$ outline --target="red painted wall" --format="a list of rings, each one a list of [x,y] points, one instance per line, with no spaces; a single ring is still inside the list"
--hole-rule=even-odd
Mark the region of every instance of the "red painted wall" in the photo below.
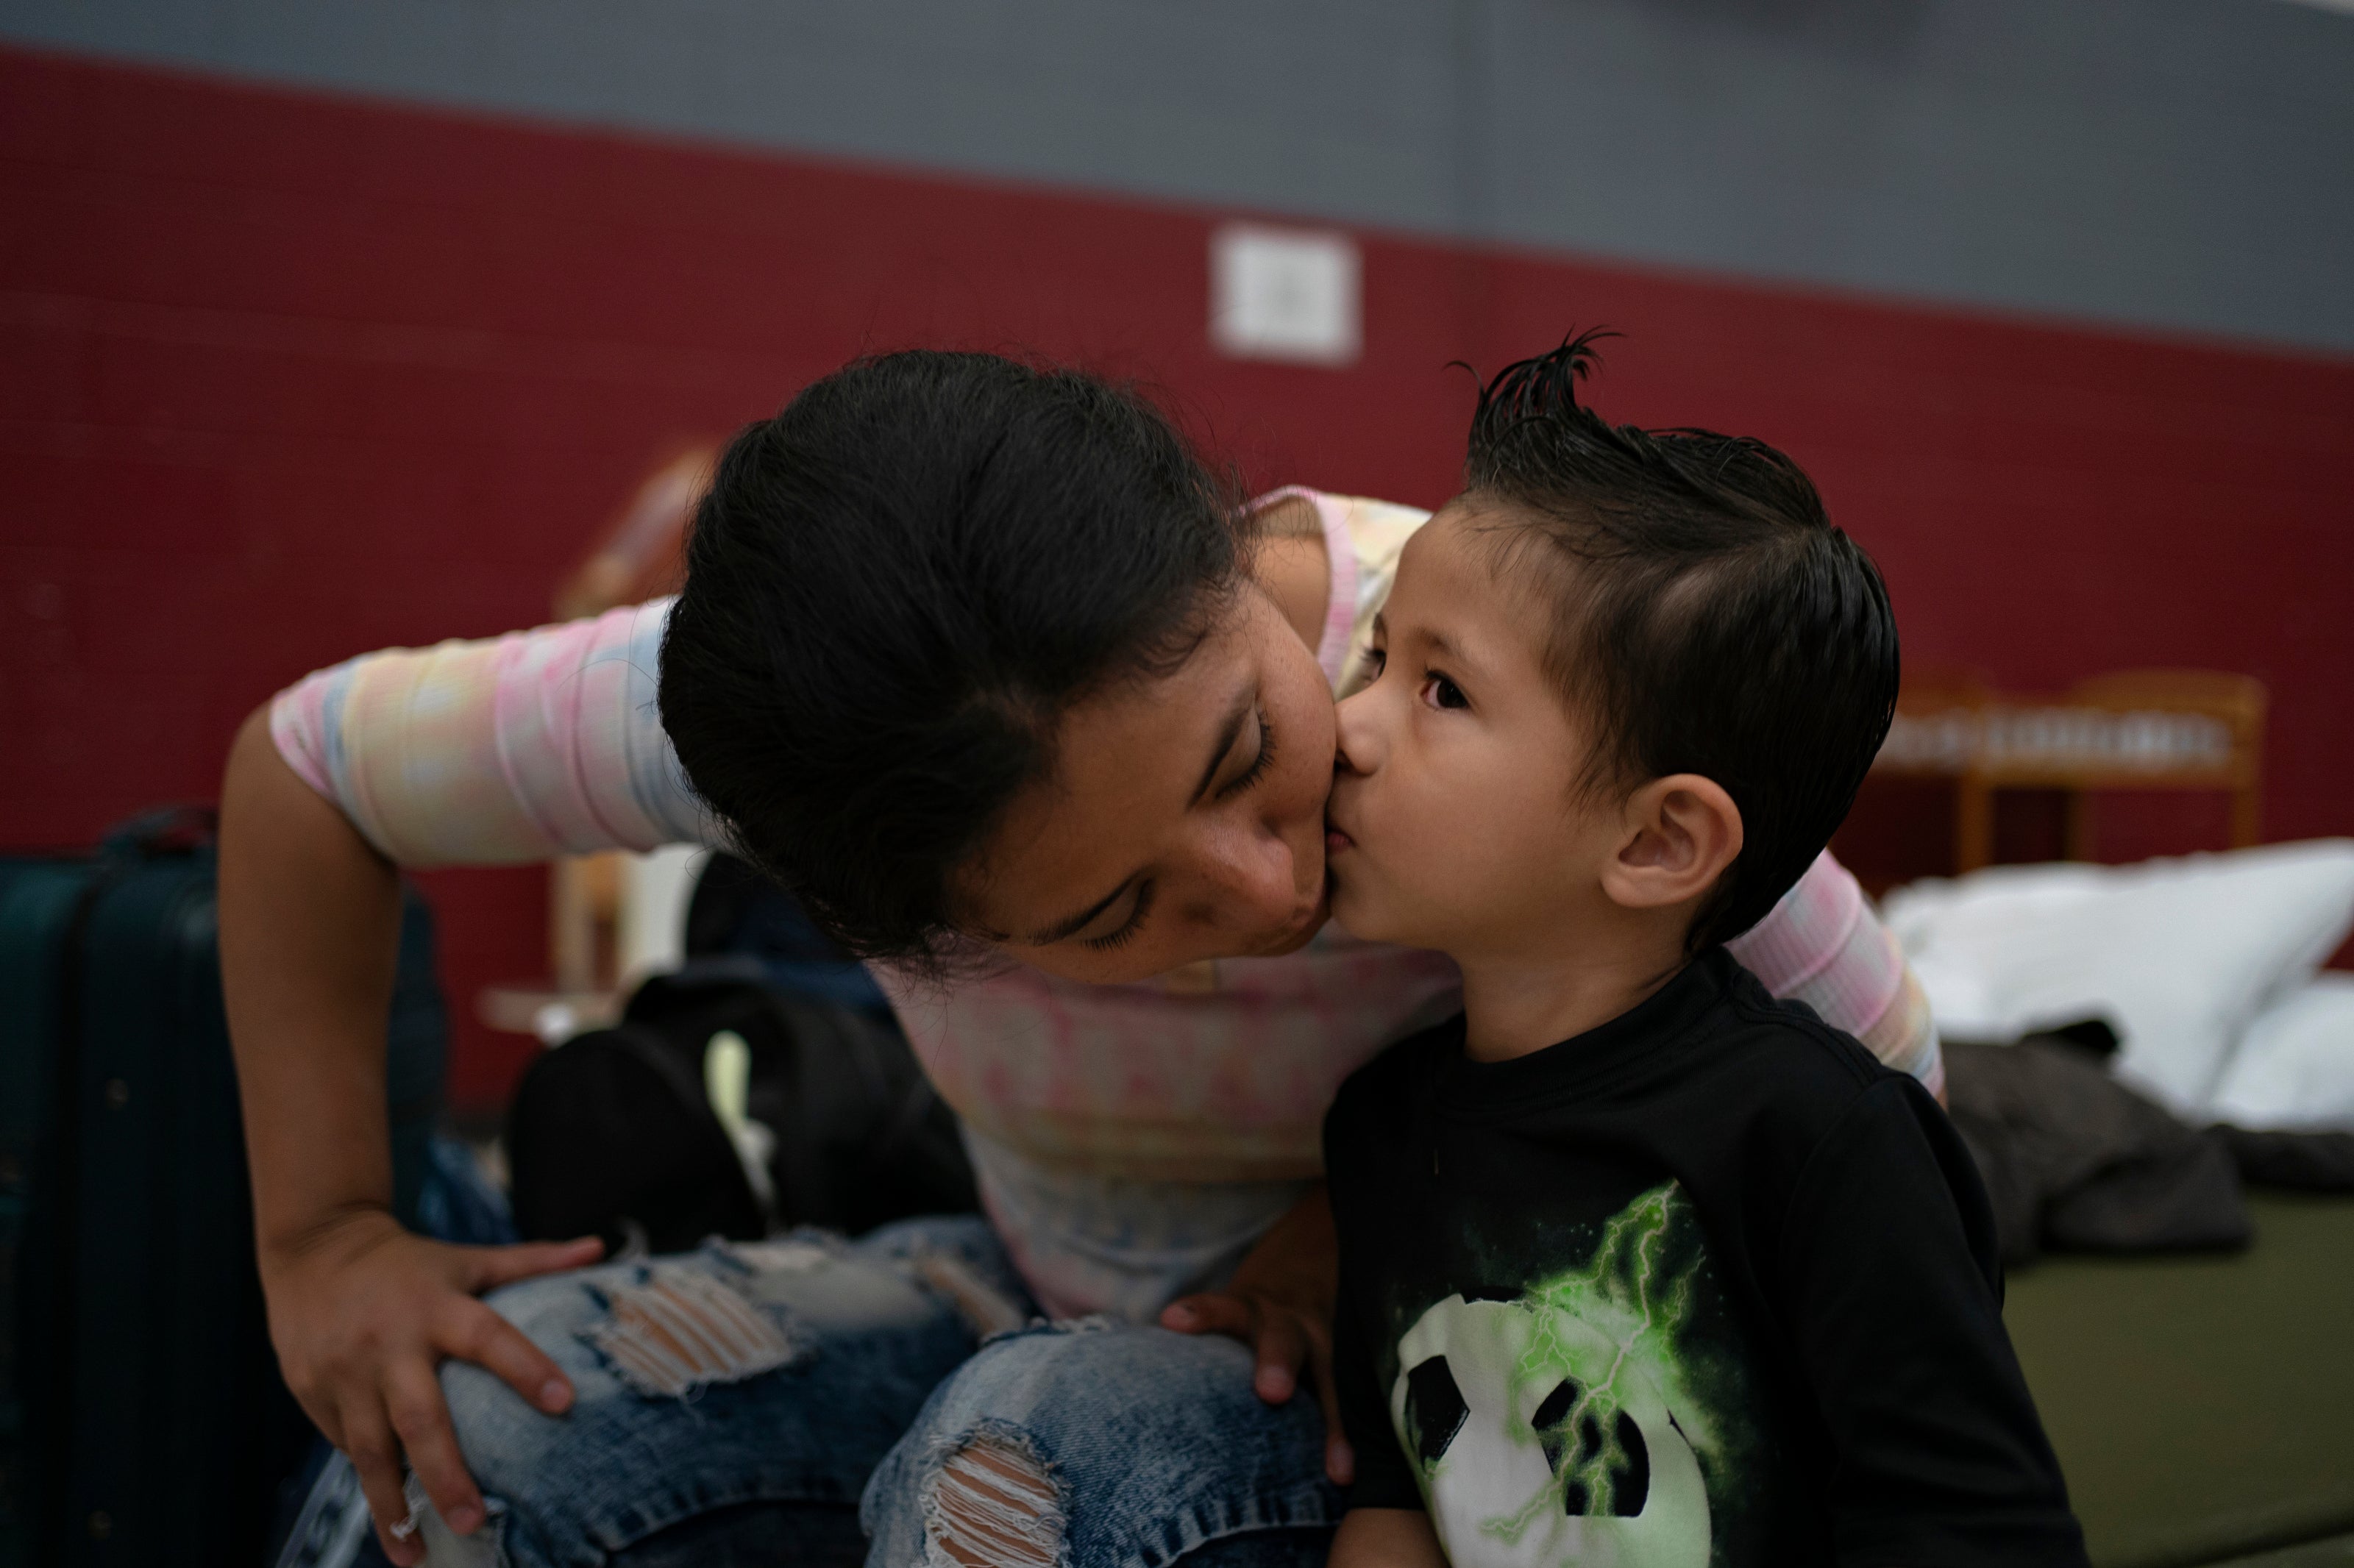
[[[1595,397],[1614,418],[1742,429],[1791,450],[1889,572],[1912,659],[1977,664],[2006,685],[2049,688],[2109,667],[2172,662],[2249,671],[2271,683],[2276,703],[2266,828],[2277,838],[2351,832],[2354,546],[2354,363],[2154,340],[1365,234],[1366,356],[1347,373],[1235,363],[1211,353],[1204,330],[1209,213],[323,99],[0,49],[0,842],[79,843],[143,802],[211,794],[227,738],[250,706],[301,672],[369,646],[493,632],[542,618],[555,581],[647,467],[681,438],[728,430],[855,353],[919,343],[1027,351],[1148,379],[1257,482],[1304,481],[1430,503],[1447,494],[1469,393],[1456,357],[1489,367],[1597,321],[1623,330]],[[453,999],[543,967],[537,872],[436,874]],[[500,1093],[529,1050],[467,1020],[453,1092],[477,1103]],[[2217,831],[2200,806],[2119,813],[2105,853],[2144,853]]]

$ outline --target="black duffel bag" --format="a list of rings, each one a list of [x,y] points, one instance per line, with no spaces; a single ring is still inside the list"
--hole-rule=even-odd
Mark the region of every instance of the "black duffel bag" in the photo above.
[[[896,1217],[975,1210],[973,1181],[954,1115],[930,1086],[896,1024],[871,1010],[779,990],[758,959],[738,954],[693,959],[677,973],[652,978],[634,993],[616,1027],[585,1033],[541,1056],[525,1074],[510,1109],[506,1139],[515,1223],[526,1239],[599,1234],[610,1247],[677,1252],[715,1235],[743,1241],[803,1224],[856,1234]],[[740,1118],[713,1104],[712,1084],[739,1075]],[[735,1067],[715,1063],[715,1052],[734,1055]]]

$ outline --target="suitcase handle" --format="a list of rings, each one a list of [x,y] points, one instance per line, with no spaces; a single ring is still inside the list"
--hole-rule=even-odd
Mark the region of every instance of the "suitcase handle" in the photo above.
[[[101,857],[107,860],[140,860],[199,853],[210,848],[217,838],[218,812],[213,805],[197,803],[184,803],[159,807],[137,814],[111,829],[101,842]]]

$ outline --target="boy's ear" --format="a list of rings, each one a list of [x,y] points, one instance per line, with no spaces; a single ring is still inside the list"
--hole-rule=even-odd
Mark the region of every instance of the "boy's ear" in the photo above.
[[[1626,800],[1626,832],[1619,847],[1603,868],[1604,891],[1615,903],[1628,908],[1663,908],[1700,898],[1712,889],[1740,853],[1744,838],[1739,809],[1721,785],[1696,774],[1674,774],[1647,782]]]

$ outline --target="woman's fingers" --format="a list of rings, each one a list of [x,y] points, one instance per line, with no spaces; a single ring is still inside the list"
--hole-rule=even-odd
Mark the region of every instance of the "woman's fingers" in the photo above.
[[[557,1414],[569,1408],[575,1391],[558,1365],[503,1318],[478,1300],[464,1298],[446,1301],[438,1335],[440,1352],[486,1367],[544,1414]],[[461,1287],[472,1296],[517,1280],[588,1266],[602,1256],[603,1242],[592,1236],[567,1242],[453,1250],[460,1260]]]
[[[439,1383],[429,1363],[414,1361],[398,1364],[387,1376],[387,1406],[392,1427],[406,1452],[407,1459],[441,1520],[459,1534],[470,1534],[486,1517],[480,1495],[461,1454]]]
[[[462,1288],[478,1295],[506,1284],[548,1273],[587,1266],[599,1261],[604,1254],[600,1238],[589,1236],[565,1242],[537,1243],[493,1247],[472,1247],[453,1249],[462,1261]]]
[[[1221,1334],[1242,1340],[1255,1351],[1254,1390],[1268,1404],[1285,1404],[1297,1390],[1299,1372],[1323,1331],[1299,1308],[1286,1303],[1220,1291],[1181,1298],[1163,1310],[1161,1325],[1180,1332]]]
[[[1308,1355],[1308,1338],[1298,1312],[1276,1306],[1261,1311],[1255,1346],[1257,1362],[1253,1388],[1266,1404],[1278,1404],[1287,1403],[1297,1390],[1299,1371]]]
[[[345,1405],[341,1411],[342,1447],[355,1467],[382,1547],[395,1568],[411,1568],[422,1559],[422,1543],[418,1540],[405,1497],[402,1463],[397,1439],[384,1411],[371,1400]]]
[[[437,1334],[438,1349],[445,1355],[485,1367],[543,1413],[558,1415],[570,1407],[574,1389],[557,1363],[511,1323],[485,1304],[467,1297],[446,1301]]]
[[[1347,1440],[1341,1419],[1330,1336],[1316,1330],[1309,1335],[1309,1369],[1322,1412],[1325,1428],[1325,1465],[1328,1477],[1337,1485],[1347,1486],[1353,1480],[1353,1450]]]
[[[1221,1292],[1202,1294],[1182,1298],[1165,1308],[1161,1319],[1162,1326],[1176,1331],[1193,1334],[1219,1333],[1249,1342],[1255,1338],[1258,1316],[1257,1305],[1249,1299]]]

